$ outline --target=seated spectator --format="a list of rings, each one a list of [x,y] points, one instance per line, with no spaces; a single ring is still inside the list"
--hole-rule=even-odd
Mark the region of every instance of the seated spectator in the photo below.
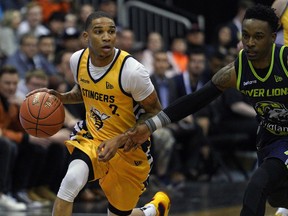
[[[26,98],[26,94],[31,91],[31,89],[48,87],[47,86],[48,84],[48,77],[45,73],[44,71],[39,69],[40,70],[32,70],[27,72],[25,78],[25,80],[21,80],[18,84],[17,91],[16,93],[17,97],[23,100]]]
[[[80,6],[79,13],[77,15],[78,19],[77,20],[77,28],[79,32],[83,32],[84,30],[85,23],[88,16],[95,10],[92,4],[88,3],[85,3]]]
[[[18,38],[16,33],[16,29],[17,29],[21,21],[21,16],[20,11],[16,10],[8,10],[6,11],[5,11],[1,22],[0,35],[0,60],[0,64],[4,62],[6,58],[12,55],[17,50],[19,45]]]
[[[187,69],[188,59],[187,50],[187,46],[186,42],[184,38],[174,38],[172,41],[170,51],[168,51],[169,62],[171,63],[174,74],[172,75],[180,74],[178,73],[182,73]]]
[[[173,171],[169,170],[170,168],[171,158],[173,150],[175,147],[175,139],[170,129],[167,127],[156,131],[152,135],[152,151],[154,151],[155,159],[155,173],[161,183],[167,186],[170,182]],[[167,78],[166,74],[170,66],[168,59],[167,52],[161,50],[154,53],[154,67],[152,75],[150,77],[153,84],[157,93],[162,106],[164,108],[177,98],[176,94],[176,87],[172,79]]]
[[[64,29],[65,27],[65,29],[70,27],[75,28],[77,28],[77,15],[74,13],[67,13],[65,16]]]
[[[109,14],[113,19],[116,25],[117,29],[121,29],[122,27],[122,26],[118,19],[117,14],[117,1],[115,0],[100,0],[98,6],[99,10],[103,11]]]
[[[198,115],[199,112],[178,122],[174,127],[174,135],[181,145],[180,147],[182,154],[181,160],[183,172],[185,172],[187,177],[193,180],[196,180],[203,176],[208,180],[212,177],[213,172],[212,156],[209,139],[207,137],[210,122],[208,116],[202,115]],[[206,60],[205,49],[201,48],[194,48],[189,55],[189,60],[187,68],[184,73],[177,75],[173,78],[176,84],[177,96],[180,97],[191,93],[200,89],[204,84],[202,77],[206,68]]]
[[[42,56],[38,54],[38,38],[33,35],[34,34],[27,33],[22,36],[20,40],[20,45],[19,50],[16,51],[13,55],[9,57],[5,63],[5,64],[10,65],[16,67],[17,70],[21,79],[25,79],[25,75],[28,71],[36,69],[40,69],[44,70],[47,75],[51,75],[57,72],[55,66]]]
[[[33,148],[34,149],[40,146],[44,146],[49,145],[50,141],[31,136],[25,132],[21,126],[18,116],[19,116],[19,110],[18,101],[15,105],[15,95],[19,78],[17,71],[14,67],[4,66],[1,70],[1,79],[5,79],[1,86],[1,102],[3,106],[3,111],[8,114],[2,115],[1,122],[1,127],[2,137],[12,142],[16,143],[18,153],[15,161],[15,167],[11,170],[12,176],[12,181],[13,183],[11,189],[14,195],[15,189],[15,181],[26,183],[27,178],[33,170],[33,164],[37,164],[38,158],[34,157],[33,152],[34,154]],[[30,165],[21,170],[21,174],[18,176],[14,175],[16,170],[19,165],[18,160],[23,156],[22,151],[26,151],[31,152],[30,157],[25,163]],[[24,202],[28,208],[43,207],[44,203],[38,202],[34,202],[26,197],[25,196],[26,200],[22,199],[17,199],[17,202]],[[30,147],[35,146],[35,148]]]
[[[17,87],[17,83],[19,78],[17,72],[15,68],[4,66],[0,68],[0,174],[0,207],[3,208],[8,212],[13,211],[23,211],[27,209],[27,206],[23,203],[19,202],[9,195],[12,193],[11,183],[12,181],[12,173],[14,168],[15,162],[17,155],[17,142],[20,143],[24,141],[24,137],[23,134],[9,129],[11,125],[15,124],[20,125],[17,121],[18,115],[18,106],[9,102],[9,99],[14,96]]]
[[[39,37],[38,45],[38,49],[39,55],[42,55],[46,60],[52,64],[53,64],[54,59],[55,55],[56,44],[55,39],[52,35],[48,34],[50,35],[43,35]]]
[[[201,80],[205,83],[209,81],[213,75],[225,65],[224,63],[226,58],[226,56],[219,52],[215,51],[213,52],[211,52],[211,54],[208,58],[207,66],[204,73],[203,74],[201,78]]]
[[[62,37],[64,33],[65,29],[65,14],[60,12],[53,12],[49,18],[48,22],[46,25],[50,31],[49,36],[50,34],[53,38],[54,36],[55,44],[56,48],[62,44]]]
[[[214,41],[212,46],[214,50],[214,52],[219,52],[223,54],[224,55],[233,54],[234,56],[237,52],[237,45],[236,48],[233,44],[232,37],[232,30],[226,25],[221,25],[217,28]]]
[[[69,137],[71,130],[78,120],[76,119],[65,110],[65,120],[64,125],[66,126],[54,135],[46,139],[51,143],[43,148],[43,147],[30,146],[29,151],[25,148],[20,150],[22,154],[18,158],[14,175],[17,176],[19,180],[15,180],[15,195],[18,199],[28,203],[30,202],[27,198],[44,204],[53,202],[56,197],[55,192],[60,185],[60,182],[67,168],[68,153],[64,144],[63,143]],[[49,84],[49,79],[43,70],[34,70],[26,74],[25,85],[26,92],[21,92],[24,96],[29,92],[38,88],[47,88]],[[30,164],[33,160],[37,160],[37,164]],[[27,168],[28,165],[33,167],[33,170]],[[26,176],[26,181],[23,181],[24,176]],[[23,173],[25,169],[27,172]],[[31,157],[34,159],[31,161]],[[22,178],[19,177],[21,174]],[[30,173],[27,171],[30,170]]]
[[[60,51],[64,50],[68,51],[73,52],[80,50],[84,46],[83,42],[84,43],[81,38],[81,33],[76,29],[78,28],[70,27],[66,29],[65,30],[61,38],[61,43],[57,48],[56,52],[60,52]]]
[[[71,5],[72,1],[70,0],[56,0],[58,1],[52,0],[37,0],[42,9],[43,23],[46,24],[49,22],[49,18],[50,18],[52,14],[56,12],[65,13],[65,14],[71,11],[72,3]]]
[[[43,19],[42,8],[39,3],[35,1],[30,1],[25,7],[25,11],[24,18],[21,22],[17,30],[17,34],[19,38],[23,37],[21,36],[28,33],[32,34],[37,37],[41,35],[49,34],[50,30],[44,25],[43,24]]]
[[[136,42],[134,33],[131,29],[127,28],[122,28],[121,30],[117,31],[117,35],[116,42],[117,43],[116,47],[127,52],[137,59],[141,59],[140,58],[139,54],[141,53],[140,51],[142,47],[142,45],[141,44]]]
[[[140,61],[145,67],[148,71],[150,75],[153,73],[153,65],[154,59],[153,61],[153,56],[156,51],[162,50],[164,45],[163,42],[163,38],[161,34],[157,32],[150,32],[147,38],[146,46],[143,51],[142,54]]]

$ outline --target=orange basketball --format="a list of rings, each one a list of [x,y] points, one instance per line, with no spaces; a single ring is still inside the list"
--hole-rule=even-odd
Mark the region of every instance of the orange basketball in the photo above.
[[[49,137],[53,135],[59,131],[62,127],[64,122],[65,116],[64,107],[61,101],[55,96],[46,92],[38,92],[32,95],[31,95],[24,100],[20,108],[20,112],[19,116],[21,124],[25,131],[29,134],[36,137],[43,138]]]

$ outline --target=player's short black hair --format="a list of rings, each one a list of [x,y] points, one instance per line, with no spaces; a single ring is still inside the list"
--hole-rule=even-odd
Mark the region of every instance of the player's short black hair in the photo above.
[[[272,8],[268,6],[261,4],[256,4],[256,5],[251,7],[247,9],[244,17],[243,20],[248,19],[256,19],[268,22],[268,23],[271,28],[272,32],[276,32],[278,28],[279,20],[279,19],[275,12],[275,9]]]
[[[85,30],[87,31],[89,27],[90,27],[93,20],[96,19],[104,17],[108,18],[114,21],[113,17],[107,13],[103,11],[96,11],[92,13],[87,17],[85,25]]]

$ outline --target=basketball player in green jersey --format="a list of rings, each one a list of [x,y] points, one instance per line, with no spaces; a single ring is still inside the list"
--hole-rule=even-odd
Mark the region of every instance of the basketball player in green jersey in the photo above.
[[[106,161],[111,159],[113,155],[107,154],[108,146],[112,146],[116,143],[124,146],[124,150],[128,152],[142,143],[156,130],[167,125],[172,122],[175,122],[195,112],[212,101],[228,88],[236,88],[245,96],[249,99],[257,114],[259,125],[256,144],[258,157],[258,164],[259,166],[253,174],[248,184],[244,195],[241,216],[264,216],[266,200],[273,207],[288,207],[288,171],[287,167],[288,163],[288,47],[275,44],[277,27],[279,19],[272,8],[259,4],[247,9],[242,24],[242,39],[243,47],[235,61],[220,69],[204,87],[194,93],[180,98],[155,116],[149,119],[122,135],[117,136],[104,142],[100,145],[98,150],[101,160]]]
[[[116,27],[112,17],[100,10],[89,15],[86,22],[83,38],[88,48],[77,51],[71,56],[70,64],[76,84],[72,90],[63,94],[51,89],[40,89],[36,91],[46,91],[59,97],[64,104],[84,102],[86,113],[86,119],[77,123],[69,141],[65,142],[72,156],[68,169],[59,189],[53,210],[53,216],[71,216],[73,204],[75,198],[88,181],[98,180],[109,202],[108,211],[109,216],[117,215],[122,216],[167,216],[170,208],[170,198],[163,192],[156,193],[151,202],[140,208],[135,208],[141,194],[145,191],[153,159],[150,153],[150,142],[148,138],[137,148],[133,152],[125,153],[123,148],[117,144],[112,148],[106,147],[105,151],[113,151],[114,157],[109,161],[103,162],[98,160],[97,149],[101,142],[123,133],[134,125],[143,121],[159,112],[161,108],[156,92],[150,80],[148,71],[142,65],[125,51],[115,48],[116,32]]]

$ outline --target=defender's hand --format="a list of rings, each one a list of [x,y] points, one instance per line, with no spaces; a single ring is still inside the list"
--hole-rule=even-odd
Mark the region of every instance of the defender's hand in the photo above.
[[[151,133],[148,127],[145,123],[143,123],[138,125],[131,130],[127,131],[128,132],[124,133],[128,135],[130,139],[127,139],[127,140],[124,146],[124,151],[127,152],[131,150],[131,149],[135,149],[137,148],[145,142],[151,135]]]
[[[97,152],[98,156],[98,160],[103,162],[107,162],[108,161],[114,157],[119,147],[123,146],[127,141],[129,138],[129,136],[125,134],[121,134],[111,139],[103,141],[98,147]]]

